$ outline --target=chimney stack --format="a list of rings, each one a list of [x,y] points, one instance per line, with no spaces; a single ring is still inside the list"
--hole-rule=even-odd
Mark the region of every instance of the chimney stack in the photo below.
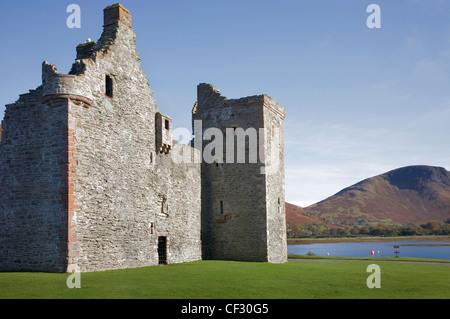
[[[131,28],[132,26],[132,17],[130,12],[124,7],[119,3],[118,4],[112,5],[104,9],[104,27],[111,25],[114,25],[120,23],[118,22],[123,23]]]

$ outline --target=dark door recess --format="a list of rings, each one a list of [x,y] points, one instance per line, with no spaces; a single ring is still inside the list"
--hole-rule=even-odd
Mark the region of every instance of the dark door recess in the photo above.
[[[167,237],[165,237],[161,236],[163,237],[158,237],[158,256],[159,260],[158,264],[161,265],[167,265]]]

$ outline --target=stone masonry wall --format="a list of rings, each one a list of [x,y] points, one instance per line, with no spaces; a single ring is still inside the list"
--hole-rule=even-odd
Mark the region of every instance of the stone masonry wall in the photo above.
[[[175,263],[193,261],[202,259],[201,224],[201,166],[197,163],[184,163],[175,150],[182,150],[183,154],[191,154],[192,159],[200,154],[194,155],[195,150],[188,146],[179,144],[174,142],[176,146],[173,152],[169,155],[163,154],[157,158],[157,162],[155,165],[155,172],[158,177],[158,183],[159,187],[155,187],[160,199],[162,194],[166,194],[167,204],[164,208],[162,204],[156,207],[153,217],[156,222],[155,228],[157,232],[162,233],[167,230],[170,242],[168,249],[169,258],[167,263]],[[156,235],[153,240],[157,240]]]
[[[7,106],[0,133],[0,271],[49,271],[53,272],[96,271],[192,261],[203,258],[278,262],[286,262],[287,254],[284,206],[283,109],[272,99],[263,94],[230,101],[211,85],[201,84],[198,88],[198,100],[193,111],[193,120],[203,120],[197,135],[209,128],[220,128],[225,144],[226,128],[264,128],[263,134],[258,136],[259,151],[271,160],[248,163],[249,142],[245,148],[247,163],[226,163],[227,158],[219,157],[215,163],[197,162],[202,150],[172,142],[172,120],[160,113],[140,64],[129,11],[119,4],[105,8],[103,33],[97,42],[88,42],[77,46],[77,58],[69,74],[60,74],[54,65],[44,62],[42,68],[42,85],[19,98],[17,102]],[[192,160],[186,162],[186,153]]]
[[[73,258],[73,264],[86,271],[138,267],[158,264],[157,244],[159,235],[167,237],[168,263],[200,259],[201,243],[199,239],[200,204],[198,195],[200,191],[200,164],[190,165],[174,164],[170,155],[156,152],[155,139],[155,116],[158,111],[145,75],[141,68],[136,50],[135,39],[128,16],[113,13],[123,8],[117,7],[111,11],[114,16],[121,16],[124,20],[106,25],[97,50],[106,53],[101,55],[95,54],[95,64],[88,58],[82,60],[85,77],[92,83],[91,89],[93,100],[92,107],[88,108],[73,106],[70,110],[69,126],[73,129],[75,142],[76,175],[74,179],[75,203],[79,207],[75,210],[78,257]],[[105,79],[106,75],[113,78],[114,92],[113,97],[106,96]],[[110,22],[109,14],[106,8],[104,17]]]
[[[67,124],[67,103],[62,102],[58,105],[50,106],[41,102],[42,94],[42,87],[23,95],[16,103],[7,105],[2,127],[4,128],[0,151],[0,271],[63,271],[66,263],[67,223],[67,216],[63,206],[61,190],[64,186],[64,173],[66,137],[63,133]]]
[[[201,187],[200,164],[178,164],[167,146],[164,153],[156,152],[155,117],[158,110],[136,52],[135,35],[131,27],[131,14],[119,4],[105,8],[104,29],[100,40],[77,47],[77,59],[69,74],[59,74],[54,66],[43,62],[42,87],[23,96],[15,104],[9,105],[2,125],[3,133],[0,151],[0,270],[67,271],[94,271],[146,266],[158,264],[158,237],[166,237],[166,263],[191,261],[201,259],[200,220],[201,209],[200,196]],[[166,139],[172,135],[169,131],[163,132]],[[112,90],[107,90],[107,77]],[[192,152],[189,146],[180,146]]]
[[[226,155],[218,161],[224,162],[208,164],[204,161],[202,165],[202,237],[204,253],[204,258],[213,259],[225,259],[253,261],[285,262],[287,256],[285,226],[279,224],[285,219],[283,210],[277,209],[284,204],[284,192],[282,183],[284,182],[284,166],[280,166],[276,174],[270,180],[261,172],[265,164],[258,159],[256,163],[250,163],[249,154],[249,142],[247,138],[246,145],[246,163],[227,163]],[[219,91],[211,85],[205,84],[200,84],[198,90],[198,100],[193,112],[193,120],[202,120],[202,134],[207,129],[213,127],[218,128],[223,132],[224,142],[227,128],[256,129],[259,138],[257,144],[262,143],[262,147],[266,149],[264,137],[259,135],[259,129],[268,127],[269,123],[266,119],[266,101],[271,98],[262,95],[230,100],[220,95]],[[237,138],[233,137],[235,141],[235,162],[237,153]],[[281,118],[272,124],[282,126]],[[196,136],[201,132],[193,132]],[[279,143],[283,143],[280,135]],[[270,242],[275,238],[276,243]],[[208,144],[208,140],[203,143]]]
[[[283,126],[284,112],[274,100],[270,98],[266,98],[264,103],[265,141],[266,146],[265,151],[266,162],[265,173],[267,220],[268,252],[268,261],[275,263],[282,263],[287,261],[287,247],[286,226],[285,203],[285,180],[284,157],[284,145]]]

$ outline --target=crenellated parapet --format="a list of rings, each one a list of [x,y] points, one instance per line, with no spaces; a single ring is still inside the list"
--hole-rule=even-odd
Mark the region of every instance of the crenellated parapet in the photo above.
[[[59,104],[59,100],[70,99],[76,102],[83,103],[85,107],[90,107],[92,104],[92,93],[90,85],[83,74],[59,74],[55,66],[47,62],[43,62],[42,70],[43,92],[43,102],[49,104],[56,106]]]

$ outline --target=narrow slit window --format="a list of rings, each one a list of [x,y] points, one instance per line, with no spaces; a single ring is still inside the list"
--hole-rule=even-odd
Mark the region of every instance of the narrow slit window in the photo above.
[[[106,84],[106,89],[105,93],[107,96],[112,98],[113,96],[113,79],[108,75],[106,75],[105,86]]]
[[[223,214],[224,212],[224,205],[223,201],[220,201],[220,213]]]
[[[150,234],[153,234],[154,232],[154,222],[150,222],[149,225],[150,230]]]

